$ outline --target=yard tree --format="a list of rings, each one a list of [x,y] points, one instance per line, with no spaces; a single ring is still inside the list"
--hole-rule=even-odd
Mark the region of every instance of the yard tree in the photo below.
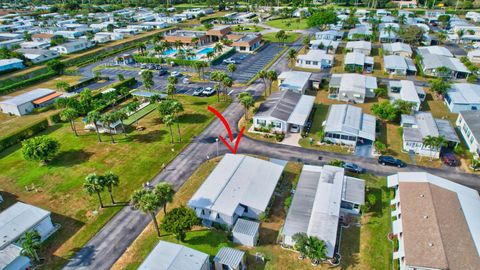
[[[67,91],[70,86],[71,85],[64,81],[60,81],[56,83],[55,86],[58,89],[56,90],[60,90]]]
[[[397,117],[397,110],[393,104],[392,104],[388,101],[384,101],[381,103],[377,103],[372,106],[372,113],[376,116],[385,121],[394,121]]]
[[[376,140],[374,144],[375,148],[378,153],[384,154],[387,148],[385,144],[382,142],[378,140]]]
[[[119,176],[110,171],[108,171],[103,177],[104,185],[107,189],[108,193],[109,193],[112,204],[116,204],[116,203],[113,196],[113,188],[118,186],[119,184]]]
[[[286,30],[282,30],[278,31],[275,35],[275,37],[278,41],[282,41],[286,40],[287,36],[286,32],[284,31]]]
[[[228,88],[233,86],[233,79],[231,77],[227,76],[226,76],[222,79],[221,84],[221,85],[223,89],[224,93],[225,101],[227,101],[227,92]]]
[[[178,78],[175,76],[169,76],[167,80],[167,81],[169,84],[173,84],[174,85],[178,83]]]
[[[268,71],[267,71],[263,69],[259,71],[258,74],[257,74],[260,79],[262,79],[263,82],[265,86],[265,88],[264,92],[265,96],[267,96],[267,92],[268,86],[267,87],[268,75]]]
[[[125,79],[124,75],[120,73],[119,74],[118,72],[117,77],[119,81],[124,81]]]
[[[84,181],[83,186],[84,189],[87,194],[91,196],[95,194],[97,195],[99,202],[101,208],[105,208],[100,193],[103,191],[105,187],[104,182],[104,178],[100,176],[99,176],[95,173],[90,173],[92,174],[87,175]]]
[[[65,65],[65,64],[57,59],[53,59],[46,63],[47,69],[52,72],[54,72],[57,74],[63,74],[64,71],[66,66]]]
[[[21,253],[22,256],[26,256],[31,258],[38,262],[40,261],[40,259],[38,255],[38,250],[40,249],[41,245],[41,237],[37,230],[31,230],[29,231],[28,231],[22,236],[20,241],[22,249],[20,253]]]
[[[166,90],[167,96],[173,99],[176,91],[176,88],[174,84],[168,83],[166,87]]]
[[[127,137],[127,132],[125,128],[124,121],[125,119],[126,121],[129,117],[127,113],[127,110],[122,108],[123,109],[117,110],[112,113],[114,113],[116,119],[119,120],[122,126],[122,129],[124,133],[125,137]]]
[[[72,108],[66,108],[66,109],[60,112],[60,117],[62,121],[68,121],[70,122],[71,130],[74,132],[75,136],[78,136],[74,121],[79,115],[78,111]]]
[[[233,75],[233,74],[237,69],[237,68],[236,64],[232,63],[228,64],[227,68],[228,70],[231,74],[232,77]]]
[[[179,142],[181,142],[181,134],[180,127],[179,114],[184,111],[184,109],[183,105],[180,101],[176,100],[173,100],[170,105],[172,110],[172,112],[175,118],[175,121],[177,125],[177,130],[179,138]]]
[[[220,102],[220,92],[222,92],[227,87],[231,87],[230,86],[233,85],[233,81],[231,79],[229,80],[230,77],[223,71],[212,71],[210,75],[210,79],[216,82],[217,89],[217,101]],[[231,85],[229,86],[228,86],[229,83]]]
[[[172,126],[174,123],[174,116],[172,114],[168,114],[168,115],[163,116],[163,123],[169,128],[170,132],[171,139],[171,143],[174,144],[174,140],[173,135]]]
[[[333,9],[321,9],[311,15],[307,20],[307,25],[310,27],[319,27],[320,29],[324,29],[326,25],[333,24],[337,23],[338,19],[337,15]]]
[[[221,52],[223,51],[223,47],[222,43],[219,42],[215,44],[213,48],[215,53]]]
[[[108,32],[113,32],[114,26],[113,24],[108,24],[107,27],[106,26]]]
[[[431,90],[437,94],[442,96],[445,95],[450,87],[450,84],[444,80],[440,78],[436,78],[431,80],[430,81]]]
[[[451,70],[447,67],[446,66],[442,66],[438,68],[437,67],[436,72],[439,77],[445,78],[449,78],[451,74]]]
[[[183,242],[185,240],[186,232],[191,230],[195,226],[201,224],[194,210],[186,207],[182,205],[182,206],[173,209],[164,216],[162,224],[162,228],[169,233],[173,233],[176,237],[176,239]]]
[[[306,255],[307,254],[306,243],[308,238],[307,234],[302,232],[303,233],[297,233],[292,236],[292,240],[294,241],[294,249],[300,253],[300,258],[303,259]]]
[[[42,162],[44,165],[55,156],[58,151],[60,147],[59,142],[55,139],[45,136],[37,136],[26,140],[22,142],[22,152],[23,156],[26,160]]]
[[[271,70],[267,72],[267,77],[269,85],[268,89],[270,95],[272,92],[272,86],[273,82],[277,80],[278,78],[278,74],[275,70]]]
[[[155,186],[155,187],[153,192],[157,195],[162,203],[163,207],[164,214],[166,215],[167,204],[172,202],[175,192],[172,185],[166,182],[162,182]]]
[[[131,199],[131,204],[137,209],[138,209],[146,214],[150,215],[154,224],[158,237],[160,237],[160,230],[156,216],[156,211],[163,205],[160,199],[155,193],[150,190],[141,189],[134,192]]]
[[[297,54],[298,54],[296,50],[294,49],[290,49],[288,52],[288,56],[287,56],[289,61],[291,65],[295,65],[294,64],[297,58]]]
[[[133,113],[136,112],[140,105],[141,104],[137,101],[132,101],[134,102],[130,102],[126,107],[129,113]]]
[[[422,142],[424,147],[429,148],[430,152],[430,159],[432,162],[433,158],[433,150],[435,147],[436,142],[436,138],[433,136],[429,135],[425,137],[424,137]]]
[[[101,116],[99,112],[95,110],[88,112],[86,119],[88,123],[92,123],[94,125],[95,129],[98,139],[99,142],[103,142],[102,141],[99,131],[97,122],[101,119]]]
[[[237,96],[240,102],[245,109],[245,120],[248,120],[248,111],[254,104],[254,100],[252,96],[249,92],[242,92],[237,95]]]
[[[146,44],[142,42],[142,43],[139,44],[138,47],[139,52],[142,56],[145,55],[146,49]]]
[[[108,128],[109,133],[111,140],[112,143],[115,143],[115,139],[114,139],[112,130],[111,125],[112,125],[117,122],[116,116],[115,114],[110,112],[111,113],[106,113],[101,116],[101,121],[104,128]]]
[[[395,100],[393,104],[394,106],[397,110],[397,116],[399,116],[402,114],[409,114],[413,111],[416,106],[416,103],[398,99],[396,100]]]
[[[142,80],[145,87],[145,88],[150,89],[152,89],[154,85],[153,76],[153,72],[149,70],[144,70],[141,74]]]
[[[417,26],[413,25],[408,25],[410,26],[403,26],[399,29],[398,34],[401,39],[406,43],[412,45],[419,45],[421,42],[423,38],[423,30]]]
[[[303,46],[304,44],[305,49],[308,49],[310,44],[311,38],[310,36],[305,36],[302,41]]]
[[[388,92],[387,88],[378,88],[374,89],[375,96],[378,97],[386,97],[388,96]]]
[[[165,100],[161,102],[160,102],[157,107],[158,112],[159,112],[161,117],[163,117],[167,115],[173,114],[173,106],[171,105],[173,100]]]

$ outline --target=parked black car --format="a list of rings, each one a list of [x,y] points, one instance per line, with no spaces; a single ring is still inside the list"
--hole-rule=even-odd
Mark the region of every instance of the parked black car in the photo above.
[[[365,169],[354,163],[347,162],[343,164],[343,168],[348,171],[356,173],[361,173],[365,172]]]
[[[401,160],[395,158],[391,156],[380,156],[378,159],[378,163],[385,166],[387,165],[390,166],[395,166],[400,168],[402,167],[406,167],[406,163]]]

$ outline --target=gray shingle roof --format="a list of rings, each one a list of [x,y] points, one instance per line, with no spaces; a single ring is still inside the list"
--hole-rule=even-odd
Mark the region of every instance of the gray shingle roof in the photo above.
[[[237,268],[242,260],[245,253],[245,252],[235,249],[227,247],[222,247],[215,256],[214,258],[214,262],[217,262],[221,264],[229,266],[235,269]]]
[[[477,141],[478,142],[480,142],[480,111],[462,111],[460,113],[468,126],[473,135]]]

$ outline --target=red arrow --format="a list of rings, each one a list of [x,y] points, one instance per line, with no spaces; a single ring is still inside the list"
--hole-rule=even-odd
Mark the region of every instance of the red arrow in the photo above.
[[[225,127],[227,130],[229,136],[230,142],[233,142],[233,135],[229,124],[222,114],[210,106],[208,106],[208,110],[215,114],[222,122]],[[233,148],[232,147],[223,136],[219,135],[219,137],[222,141],[233,154],[236,154],[238,147],[239,143],[244,132],[245,127],[242,127],[242,128],[239,134],[236,139],[236,141]]]

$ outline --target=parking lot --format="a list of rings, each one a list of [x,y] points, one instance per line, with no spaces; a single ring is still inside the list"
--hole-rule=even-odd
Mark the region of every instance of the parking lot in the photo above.
[[[126,78],[130,77],[134,77],[140,82],[139,89],[145,89],[141,83],[142,79],[140,74],[139,76],[139,70],[128,70],[122,69],[109,68],[101,70],[102,75],[111,77],[111,78],[116,80],[117,74],[122,74]],[[191,95],[196,88],[203,87],[213,87],[213,83],[192,83],[186,84],[182,83],[182,79],[186,77],[185,76],[179,77],[179,81],[176,86],[177,94],[184,94]],[[153,70],[154,76],[154,87],[150,90],[164,91],[166,87],[168,75],[164,75],[160,76],[158,75],[159,71]]]
[[[278,44],[267,44],[254,54],[235,52],[231,57],[236,63],[237,68],[232,77],[236,81],[242,83],[248,82],[252,78],[280,52],[283,48]],[[221,63],[212,67],[213,70],[222,70],[228,72],[227,68],[228,64],[224,63]]]

